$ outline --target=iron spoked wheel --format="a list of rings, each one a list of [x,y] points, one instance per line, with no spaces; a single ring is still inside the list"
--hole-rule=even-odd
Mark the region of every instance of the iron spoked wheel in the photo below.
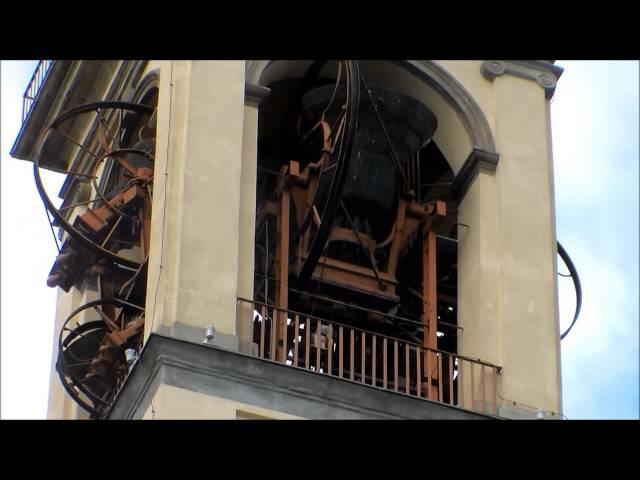
[[[360,98],[360,76],[357,61],[340,61],[333,96],[310,131],[303,135],[299,149],[313,136],[317,136],[315,146],[320,163],[320,171],[312,201],[306,212],[297,237],[312,229],[312,237],[307,257],[295,281],[295,289],[303,290],[310,278],[326,245],[339,204],[347,173],[357,123]],[[342,78],[346,89],[346,100],[334,121],[330,124],[326,115],[333,105],[336,91],[343,87]],[[311,83],[311,78],[318,74],[325,62],[317,62],[311,66],[304,83],[307,85]]]
[[[155,139],[143,139],[142,134],[155,109],[146,105],[124,102],[97,102],[72,108],[56,118],[44,133],[34,163],[34,175],[37,189],[48,211],[62,229],[80,246],[89,250],[98,257],[135,270],[145,261],[147,253],[143,247],[142,252],[132,256],[119,254],[127,246],[144,246],[143,238],[149,236],[149,232],[145,231],[144,210],[150,210],[153,185],[153,152]],[[67,174],[85,184],[91,182],[95,191],[90,200],[76,203],[60,209],[55,206],[43,184],[40,172],[41,167]],[[56,137],[85,151],[92,158],[91,162],[76,168],[58,169],[44,166],[43,149],[44,143]],[[92,117],[98,129],[100,153],[95,153],[65,132],[78,118],[85,116]],[[108,219],[96,218],[94,224],[100,226],[98,235],[76,218],[73,223],[64,211],[87,205],[92,206],[86,210],[102,208]],[[98,184],[98,172],[105,165],[107,160],[111,160],[114,184],[109,190]],[[134,205],[123,206],[126,200],[137,191],[139,198]],[[116,238],[128,228],[131,232],[127,242]],[[107,127],[109,119],[118,124],[116,129]],[[131,145],[119,145],[126,134],[130,137],[126,143]],[[135,142],[135,132],[139,137],[139,141]]]
[[[128,367],[125,351],[129,349],[140,351],[144,321],[144,308],[119,299],[101,299],[85,304],[71,313],[63,324],[58,343],[58,357],[56,367],[64,388],[74,400],[95,418],[101,418],[108,408],[119,386],[126,376]],[[93,309],[103,318],[70,326],[72,321],[81,313],[89,309]],[[105,312],[107,305],[120,312],[116,319],[110,318]]]

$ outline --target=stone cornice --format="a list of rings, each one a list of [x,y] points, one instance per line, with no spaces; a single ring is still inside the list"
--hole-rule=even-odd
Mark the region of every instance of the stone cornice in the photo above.
[[[486,151],[475,147],[467,158],[455,179],[451,188],[454,198],[459,202],[463,199],[470,186],[475,179],[480,170],[483,170],[492,173],[496,170],[499,159],[499,154]]]
[[[545,89],[545,95],[548,100],[553,96],[558,80],[563,72],[563,68],[554,64],[551,60],[484,60],[481,65],[481,72],[486,79],[492,80],[501,75],[508,74],[535,81]]]
[[[444,404],[366,385],[283,365],[214,346],[190,342],[152,333],[140,356],[118,394],[107,416],[110,419],[141,419],[161,384],[168,385],[288,414],[309,419],[487,419],[496,417],[464,410]]]
[[[258,108],[261,102],[267,97],[268,97],[271,91],[269,88],[260,85],[245,83],[245,105],[251,106],[257,108]]]

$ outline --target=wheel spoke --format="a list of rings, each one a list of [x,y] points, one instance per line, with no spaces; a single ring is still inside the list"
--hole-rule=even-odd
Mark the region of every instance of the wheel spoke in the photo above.
[[[44,187],[41,176],[42,157],[40,153],[34,160],[34,174],[38,191],[44,203],[52,233],[60,250],[52,223],[52,218],[69,236],[70,246],[81,256],[68,273],[71,285],[88,274],[90,269],[98,267],[99,300],[90,302],[74,310],[62,325],[58,341],[58,372],[65,389],[75,402],[91,413],[93,418],[102,417],[127,372],[123,348],[131,342],[140,347],[144,322],[144,298],[139,297],[138,290],[148,259],[148,246],[145,240],[149,229],[148,221],[152,204],[153,174],[153,145],[151,152],[119,145],[124,135],[134,140],[138,126],[146,122],[136,117],[131,133],[125,125],[125,110],[147,115],[156,111],[148,106],[121,102],[101,102],[75,107],[59,115],[51,124],[47,132],[54,130],[80,150],[72,149],[74,155],[87,153],[95,160],[89,160],[90,166],[82,172],[66,168],[46,167],[52,171],[81,179],[93,188],[88,200],[78,199],[60,208],[52,202]],[[97,135],[99,146],[93,151],[88,143],[83,144],[72,137],[72,132],[62,124],[86,114],[98,116],[90,119],[97,128],[92,135]],[[143,262],[135,261],[116,253],[127,245],[141,248]],[[78,325],[78,315],[87,309],[96,311],[100,318]],[[123,338],[128,343],[116,345],[106,337],[112,332],[125,332]],[[125,217],[143,222],[130,233],[123,226],[122,222]],[[147,168],[139,170],[128,156],[144,155],[149,159],[140,165]],[[68,213],[81,206],[87,207],[78,220],[70,221]],[[98,183],[99,173],[106,158],[111,166],[99,174],[106,181]],[[89,378],[79,378],[86,373],[91,373]],[[108,345],[109,351],[99,349]],[[87,358],[79,358],[75,353]]]
[[[95,158],[98,158],[98,156],[87,148],[81,144],[64,132],[60,130],[56,129],[54,131],[64,136],[65,137],[74,144],[76,145],[84,151]]]
[[[47,166],[46,169],[57,173],[60,173],[69,175],[85,177],[91,179],[98,178],[94,176],[96,175],[91,175],[79,172],[75,172],[73,171],[51,167]]]
[[[86,205],[102,200],[101,198],[96,198],[87,201],[81,202],[76,203],[59,209],[59,213],[60,212],[76,208],[77,207]]]

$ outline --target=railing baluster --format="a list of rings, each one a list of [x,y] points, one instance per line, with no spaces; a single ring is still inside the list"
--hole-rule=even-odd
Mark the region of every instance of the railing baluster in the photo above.
[[[453,385],[453,364],[454,360],[452,355],[448,355],[449,379],[449,404],[452,405],[454,404]]]
[[[270,358],[273,362],[277,360],[276,351],[277,327],[277,321],[276,317],[278,312],[273,307],[271,311],[270,322]]]
[[[294,326],[294,365],[298,367],[299,351],[299,315],[297,314],[295,315]]]
[[[416,355],[416,384],[417,384],[416,388],[417,396],[421,397],[422,382],[421,375],[420,351],[420,350],[418,346],[415,347]]]
[[[497,404],[497,370],[494,368],[492,368],[493,374],[493,412],[496,416],[498,415]]]
[[[249,333],[248,331],[249,343],[252,357],[254,354],[254,325],[256,309],[254,304],[251,304],[251,310],[252,310],[250,319],[249,320]],[[241,307],[240,310],[241,312]]]
[[[376,335],[372,335],[372,350],[371,354],[372,368],[372,385],[375,386],[377,382],[376,377]]]
[[[432,400],[432,386],[433,376],[432,359],[433,355],[431,351],[425,349],[424,363],[425,371],[425,380],[427,385],[426,388],[426,398]]]
[[[458,357],[458,396],[459,394],[458,403],[458,407],[463,408],[464,404],[464,393],[463,372],[464,360]]]
[[[438,362],[438,397],[440,402],[442,403],[443,401],[443,392],[442,371],[442,353],[437,354]]]
[[[264,358],[265,336],[266,320],[266,316],[265,312],[266,308],[267,307],[263,306],[261,308],[261,322],[260,337],[259,354],[260,358]]]
[[[397,392],[399,388],[398,383],[398,341],[394,339],[394,388]]]
[[[315,370],[318,374],[320,372],[321,350],[321,334],[322,322],[319,320],[317,320],[316,323],[317,328],[316,333],[316,361]]]
[[[332,362],[333,350],[332,325],[333,324],[329,323],[328,330],[327,345],[328,349],[327,372],[330,375],[332,375]]]
[[[343,327],[341,324],[339,327],[339,377],[343,379],[343,358],[344,354],[343,349]]]
[[[311,347],[310,338],[310,321],[309,317],[306,318],[305,329],[305,368],[308,369],[310,368],[310,351]]]
[[[486,388],[485,383],[485,366],[481,364],[481,384],[482,402],[481,411],[484,412],[486,411],[486,399],[485,392]]]
[[[430,352],[423,348],[422,351],[422,368],[424,368],[424,397],[430,400],[431,398],[431,373],[429,370],[431,363],[429,360],[429,356]]]
[[[387,337],[384,337],[383,340],[383,388],[387,389],[387,376],[388,372],[387,351]]]
[[[42,86],[53,61],[40,60],[37,66],[23,95],[22,123],[24,124],[29,114],[35,100]]]
[[[350,380],[354,382],[355,376],[355,366],[354,368],[355,351],[354,330],[350,328]]]
[[[288,345],[288,314],[285,310],[281,313],[282,319],[282,343],[283,343],[282,347],[283,351],[282,358],[282,364],[286,364],[288,357],[289,352]]]
[[[470,374],[471,392],[470,396],[471,406],[471,410],[475,410],[475,395],[474,366],[475,366],[474,362],[470,362],[470,368],[471,372]]]
[[[407,394],[411,393],[410,392],[410,371],[409,350],[409,345],[405,343],[405,368],[406,366],[405,375],[405,389]]]
[[[366,337],[366,335],[364,331],[362,331],[361,340],[362,338],[361,347],[361,383],[366,384],[365,377],[366,372],[365,365]]]

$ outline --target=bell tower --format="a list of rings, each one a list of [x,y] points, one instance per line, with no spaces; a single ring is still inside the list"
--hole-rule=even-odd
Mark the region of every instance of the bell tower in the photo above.
[[[94,418],[537,418],[560,418],[562,411],[553,174],[549,102],[562,69],[551,61],[259,61],[53,62],[12,153],[14,157],[33,160],[38,188],[63,242],[48,281],[59,293],[50,416],[75,417],[68,405],[79,405]],[[46,168],[68,173],[60,207],[40,185],[38,171]]]

